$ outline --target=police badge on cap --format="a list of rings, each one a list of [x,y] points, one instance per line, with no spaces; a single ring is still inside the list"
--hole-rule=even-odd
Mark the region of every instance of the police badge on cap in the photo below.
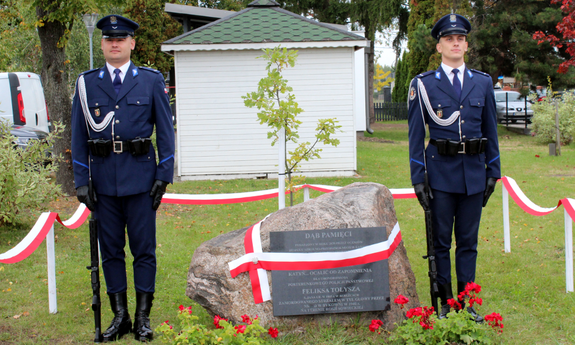
[[[99,20],[96,25],[98,29],[102,30],[102,38],[125,38],[129,36],[134,36],[134,31],[139,28],[139,24],[129,19],[119,15],[109,15]]]
[[[454,35],[463,35],[467,36],[471,29],[471,25],[469,21],[464,17],[458,14],[448,14],[441,18],[437,22],[434,26],[431,32],[431,36],[438,40],[443,36]]]

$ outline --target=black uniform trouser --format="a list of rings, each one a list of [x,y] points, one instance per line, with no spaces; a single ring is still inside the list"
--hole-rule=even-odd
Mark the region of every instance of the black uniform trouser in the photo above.
[[[478,233],[482,209],[483,193],[479,193],[472,195],[449,193],[436,190],[432,190],[434,198],[430,200],[434,234],[434,241],[438,278],[438,284],[451,283],[451,267],[450,252],[452,240],[452,232],[454,233],[456,246],[455,255],[455,261],[457,281],[466,282],[475,282]]]
[[[129,247],[134,259],[133,263],[134,283],[136,292],[155,292],[156,260],[155,252],[156,246],[156,213],[152,207],[153,198],[149,196],[149,192],[139,194],[121,197],[102,195],[98,194],[95,213],[99,224],[99,240],[102,259],[102,265],[108,293],[119,293],[127,290],[126,266],[125,262],[126,228],[129,242]]]

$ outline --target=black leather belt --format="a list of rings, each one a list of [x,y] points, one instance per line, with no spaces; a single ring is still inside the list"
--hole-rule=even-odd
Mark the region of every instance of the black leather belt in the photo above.
[[[488,138],[474,138],[461,141],[455,141],[447,139],[430,139],[429,144],[436,146],[439,154],[449,156],[454,156],[458,154],[477,154],[484,153]]]
[[[148,153],[151,141],[151,138],[137,138],[132,140],[122,141],[118,141],[102,139],[92,139],[88,140],[88,144],[93,155],[99,157],[107,157],[112,152],[116,154],[120,154],[126,152],[130,152],[134,156],[140,156]]]

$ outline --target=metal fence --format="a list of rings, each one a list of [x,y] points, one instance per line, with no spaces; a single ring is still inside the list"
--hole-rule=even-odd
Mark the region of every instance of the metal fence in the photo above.
[[[407,120],[408,118],[408,114],[407,103],[405,102],[397,103],[388,102],[384,103],[374,103],[375,121],[384,121]]]

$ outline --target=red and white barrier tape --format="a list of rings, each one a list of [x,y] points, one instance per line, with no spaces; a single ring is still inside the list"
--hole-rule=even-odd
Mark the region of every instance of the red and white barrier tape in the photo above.
[[[537,205],[528,198],[520,188],[516,181],[512,177],[504,176],[501,181],[511,197],[520,208],[529,214],[536,216],[543,216],[549,214],[555,210],[562,204],[572,219],[575,219],[575,199],[566,198],[559,200],[557,206],[549,208],[545,208]]]
[[[399,224],[396,223],[390,235],[388,240],[353,250],[340,252],[296,253],[262,252],[260,233],[260,226],[263,220],[248,229],[244,238],[245,255],[228,263],[232,278],[243,272],[249,272],[255,304],[258,304],[271,299],[268,280],[265,270],[313,270],[338,268],[370,263],[386,259],[392,254],[402,240]]]
[[[13,248],[4,253],[0,254],[0,263],[10,264],[24,260],[35,251],[42,242],[52,227],[55,221],[70,229],[75,229],[84,223],[90,213],[84,204],[81,203],[74,215],[68,220],[62,221],[57,213],[53,212],[46,212],[42,213],[33,227],[23,240]]]
[[[256,201],[278,197],[278,188],[252,192],[231,193],[213,194],[180,194],[166,193],[163,197],[162,202],[173,204],[191,204],[195,205],[220,204],[227,204],[249,202]],[[328,193],[343,188],[338,186],[332,186],[312,184],[296,185],[297,190],[307,188],[322,192]],[[402,188],[400,189],[389,189],[395,199],[416,198],[413,188]],[[289,190],[285,192],[286,195],[290,193]]]

